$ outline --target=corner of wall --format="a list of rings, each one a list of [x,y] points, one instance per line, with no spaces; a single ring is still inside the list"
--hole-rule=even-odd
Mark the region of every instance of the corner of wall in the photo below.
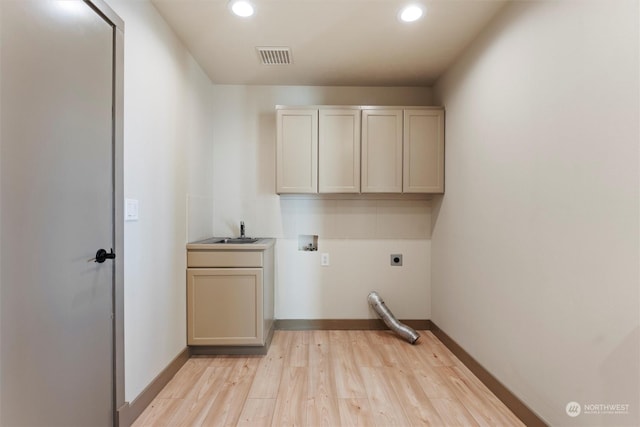
[[[578,2],[511,2],[436,85],[436,96],[447,109],[446,193],[439,206],[435,203],[432,242],[432,319],[515,394],[552,425],[599,425],[638,424],[640,392],[637,377],[640,367],[639,317],[640,307],[638,258],[640,254],[638,141],[640,137],[639,124],[638,1],[589,0]],[[579,403],[612,402],[630,405],[620,414],[597,412],[570,418],[564,409],[571,400]],[[553,358],[539,357],[546,349],[552,349]]]

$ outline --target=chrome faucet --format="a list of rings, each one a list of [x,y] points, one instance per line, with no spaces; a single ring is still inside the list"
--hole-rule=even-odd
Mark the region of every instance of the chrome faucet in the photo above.
[[[240,238],[245,238],[245,226],[244,221],[240,221]]]

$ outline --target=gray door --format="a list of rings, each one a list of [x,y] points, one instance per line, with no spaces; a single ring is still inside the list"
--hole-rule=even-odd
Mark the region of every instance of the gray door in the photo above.
[[[113,28],[83,1],[0,0],[0,209],[0,373],[1,379],[0,426],[105,426],[113,424],[113,334],[112,317],[114,260],[103,263],[86,262],[101,248],[111,249],[114,240],[112,127],[113,85]]]

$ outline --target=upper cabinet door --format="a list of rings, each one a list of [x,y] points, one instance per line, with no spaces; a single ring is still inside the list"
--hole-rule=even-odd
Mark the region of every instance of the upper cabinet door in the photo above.
[[[404,155],[403,178],[403,193],[444,193],[444,113],[443,109],[415,110],[404,110]]]
[[[320,193],[360,193],[360,109],[321,109],[319,113],[319,173],[318,180]]]
[[[318,193],[318,169],[318,110],[306,109],[279,109],[277,113],[277,139],[276,143],[277,151],[276,157],[277,165],[276,188],[277,193]]]
[[[403,137],[403,109],[384,110],[380,109],[363,109],[362,114],[362,193],[402,193]]]

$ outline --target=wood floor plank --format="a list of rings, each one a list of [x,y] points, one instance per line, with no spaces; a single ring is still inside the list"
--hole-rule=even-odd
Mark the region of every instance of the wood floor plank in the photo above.
[[[383,366],[383,360],[379,351],[379,347],[375,347],[371,341],[367,337],[366,331],[347,331],[347,335],[351,343],[351,347],[353,352],[356,365],[360,367],[379,367]]]
[[[418,382],[424,390],[426,395],[431,399],[438,398],[456,399],[456,395],[450,384],[446,379],[445,375],[439,371],[443,367],[432,367],[427,364],[414,370],[414,374]]]
[[[176,410],[182,403],[184,399],[176,399],[156,398],[151,403],[132,425],[132,427],[143,427],[166,426],[171,425],[171,421]]]
[[[276,330],[274,333],[272,340],[272,346],[275,344],[287,352],[288,348],[292,341],[294,336],[298,333],[296,331]]]
[[[290,344],[289,349],[285,357],[284,362],[285,366],[292,367],[304,367],[308,366],[308,357],[309,344],[304,342],[301,335],[300,340],[295,340]]]
[[[349,341],[348,336],[345,330],[330,330],[329,333],[329,339],[330,343],[341,344],[346,345]]]
[[[385,368],[387,372],[387,376],[399,399],[401,405],[411,425],[445,426],[444,422],[432,404],[412,371],[402,368]]]
[[[369,427],[375,425],[373,415],[368,398],[362,398],[358,399],[338,399],[338,404],[340,419],[340,425],[347,427]]]
[[[309,344],[312,342],[313,336],[313,330],[304,330],[300,331],[296,331],[295,337],[295,341],[300,342],[303,344]]]
[[[499,402],[495,397],[486,387],[482,386],[481,387],[468,380],[455,368],[447,367],[442,367],[442,371],[450,382],[458,399],[481,426],[494,426],[498,425],[507,426],[525,426],[509,411],[501,411],[504,405],[500,404],[495,404]]]
[[[308,398],[313,399],[323,397],[337,398],[338,396],[334,371],[329,359],[323,360],[325,361],[315,363],[308,368]]]
[[[373,330],[371,331],[367,331],[367,336],[371,343],[377,346],[387,344],[391,344],[391,345],[400,343],[403,340],[396,335],[396,334],[389,330]]]
[[[250,357],[246,358],[238,358],[235,365],[232,369],[209,408],[207,414],[202,423],[203,426],[234,426],[238,421],[256,372],[259,359]]]
[[[220,356],[212,357],[210,356],[205,358],[209,361],[208,366],[213,367],[225,367],[234,368],[243,363],[248,359],[261,359],[257,356],[239,355],[222,355]]]
[[[412,345],[406,342],[402,345],[398,344],[392,347],[398,353],[397,357],[402,359],[403,366],[419,369],[428,364],[431,366],[427,359],[429,357],[428,348],[427,348],[429,344],[421,338],[416,343]],[[421,330],[421,335],[423,334]]]
[[[320,345],[321,347],[323,346],[328,348],[330,341],[330,335],[328,330],[313,330],[310,344]]]
[[[368,426],[379,425],[506,426],[522,427],[522,423],[429,331],[420,331],[421,338],[416,345],[411,345],[389,331],[276,331],[267,356],[198,356],[190,359],[135,422],[134,427],[179,426],[287,426]]]
[[[336,388],[336,393],[338,398],[365,398],[367,395],[361,374],[355,361],[348,341],[345,339],[342,341],[331,341],[330,354],[331,364],[334,376]]]
[[[311,426],[317,426],[334,427],[340,425],[340,419],[338,405],[338,399],[334,397],[321,393],[314,393],[315,396],[307,400],[307,404],[306,425]]]
[[[409,421],[405,414],[400,401],[386,375],[386,368],[372,368],[364,367],[360,369],[365,382],[366,390],[374,418],[375,425],[380,426],[405,426],[410,425]]]
[[[386,330],[381,331],[372,331],[366,334],[367,340],[370,344],[371,351],[375,353],[380,362],[378,366],[395,367],[406,366],[407,362],[404,358],[401,350],[416,347],[409,343],[390,331]]]
[[[308,345],[308,365],[309,367],[326,363],[330,363],[330,348],[328,343],[325,344],[321,343],[312,343]]]
[[[162,399],[173,398],[184,398],[191,390],[192,386],[196,383],[198,378],[203,374],[210,362],[208,359],[200,358],[191,358],[185,363],[179,371],[169,382],[158,395],[157,397]]]
[[[268,353],[259,361],[255,376],[249,393],[248,398],[252,399],[259,398],[265,399],[269,398],[276,399],[284,366],[284,351],[277,345],[272,345]]]
[[[431,399],[431,402],[442,419],[446,426],[455,426],[476,427],[479,425],[472,416],[457,399],[441,398],[436,399]]]
[[[192,426],[201,425],[205,418],[215,398],[224,384],[231,372],[231,368],[225,367],[208,367],[194,386],[193,390],[187,396],[183,401],[182,405],[176,410],[171,424],[182,426]]]
[[[483,390],[483,396],[497,408],[504,412],[506,411],[509,415],[515,417],[515,415],[509,410],[505,406],[501,400],[487,388],[487,386],[478,379],[463,363],[458,360],[456,364],[452,369],[457,372],[459,376],[469,383],[482,390]]]
[[[420,340],[425,344],[425,354],[429,363],[433,366],[453,366],[457,363],[454,361],[457,360],[449,350],[429,331],[424,331]]]
[[[276,399],[262,399],[248,398],[245,403],[239,418],[237,426],[242,427],[268,427],[271,425],[275,406]]]
[[[308,368],[298,367],[284,367],[283,374],[277,398],[272,422],[272,426],[276,427],[285,426],[302,426],[306,425],[306,407],[308,392]]]
[[[385,367],[399,367],[406,366],[403,356],[402,352],[398,351],[398,346],[408,346],[411,344],[404,342],[405,343],[401,343],[389,344],[381,345],[376,349],[379,354],[382,361],[382,365]]]

